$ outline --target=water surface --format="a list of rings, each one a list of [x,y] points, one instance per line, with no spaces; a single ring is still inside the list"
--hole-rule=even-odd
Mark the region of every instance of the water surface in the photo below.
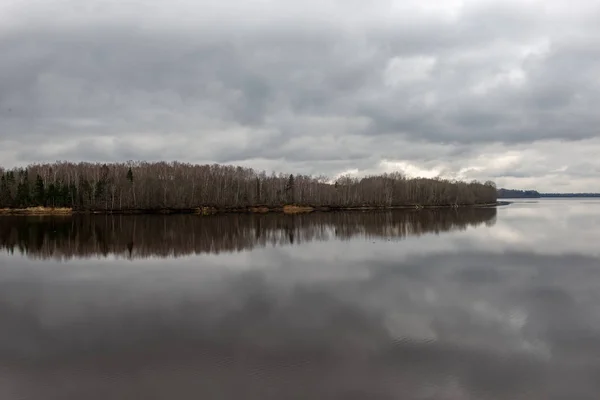
[[[4,217],[0,218],[0,399],[8,399],[434,399],[597,399],[600,385],[600,202],[596,200],[542,200],[519,201],[501,208],[410,212],[329,213],[289,216],[278,215],[178,216]]]

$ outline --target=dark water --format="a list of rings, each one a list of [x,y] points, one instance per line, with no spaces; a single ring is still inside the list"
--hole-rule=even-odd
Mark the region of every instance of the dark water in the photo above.
[[[331,213],[291,216],[274,215],[107,217],[48,218],[0,217],[0,400],[127,399],[599,399],[600,384],[600,200],[543,200],[517,203],[496,209],[378,213]]]

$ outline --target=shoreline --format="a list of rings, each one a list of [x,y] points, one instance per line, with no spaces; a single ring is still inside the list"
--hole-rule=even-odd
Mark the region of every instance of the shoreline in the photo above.
[[[35,207],[23,208],[6,208],[0,209],[0,215],[17,216],[56,216],[87,215],[147,215],[160,214],[164,215],[175,214],[184,214],[204,216],[219,214],[254,214],[277,213],[290,215],[295,214],[303,214],[315,212],[369,211],[414,210],[481,208],[495,207],[509,205],[511,202],[499,201],[494,203],[480,204],[472,204],[424,205],[368,206],[342,207],[338,206],[310,206],[288,205],[272,207],[262,205],[242,207],[235,207],[219,208],[211,206],[203,206],[195,208],[188,208],[136,209],[114,210],[80,210],[68,208]]]

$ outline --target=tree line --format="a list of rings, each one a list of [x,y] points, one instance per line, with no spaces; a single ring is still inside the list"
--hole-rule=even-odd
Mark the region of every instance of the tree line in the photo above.
[[[600,197],[600,193],[541,193],[535,190],[526,190],[506,189],[502,188],[498,189],[498,193],[497,197],[502,199],[507,198],[555,198],[553,197],[562,198],[596,198]]]
[[[550,198],[554,197],[563,198],[600,198],[600,193],[540,193],[540,197],[545,198]]]
[[[537,191],[533,190],[526,190],[506,189],[502,188],[498,190],[498,198],[540,198],[541,194]]]
[[[35,258],[71,259],[114,255],[128,259],[154,257],[175,257],[193,254],[231,252],[249,250],[257,247],[287,245],[332,239],[349,240],[356,237],[401,239],[411,236],[452,231],[482,224],[495,224],[496,208],[473,208],[456,210],[438,209],[416,211],[402,210],[397,211],[316,213],[292,215],[264,214],[247,214],[219,215],[208,218],[197,218],[186,215],[152,215],[146,216],[124,215],[77,215],[70,217],[24,217],[4,216],[0,225],[0,248],[12,253],[17,252]]]
[[[239,208],[264,205],[271,208],[288,204],[339,207],[387,207],[407,205],[467,205],[496,202],[496,188],[493,182],[467,182],[422,178],[410,179],[399,173],[382,174],[360,178],[345,176],[333,180],[320,176],[275,174],[237,166],[225,165],[199,165],[176,162],[83,163],[57,162],[45,164],[33,164],[24,168],[0,169],[0,208],[53,207],[66,207],[78,210],[131,210],[192,209],[201,206],[209,206],[219,208]]]

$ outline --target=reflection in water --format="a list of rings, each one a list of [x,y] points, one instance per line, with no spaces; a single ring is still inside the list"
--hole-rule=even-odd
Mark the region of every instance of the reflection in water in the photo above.
[[[31,257],[64,259],[113,254],[135,258],[177,256],[192,254],[229,252],[247,250],[268,245],[283,245],[336,238],[344,240],[360,237],[365,238],[401,238],[429,233],[447,232],[485,223],[491,225],[495,222],[496,208],[471,208],[456,210],[388,211],[382,212],[339,212],[292,215],[267,214],[237,215],[221,215],[206,217],[183,215],[159,216],[84,216],[62,217],[2,217],[0,228],[0,247],[12,253],[16,250]]]
[[[23,400],[239,399],[429,400],[525,400],[598,400],[600,368],[600,203],[541,201],[534,203],[516,203],[468,221],[456,214],[342,214],[295,216],[235,216],[210,219],[169,217],[127,219],[96,217],[94,223],[76,218],[59,220],[68,227],[51,229],[52,218],[36,228],[2,224],[2,240],[37,256],[52,247],[55,258],[40,259],[0,251],[0,400]],[[128,255],[127,242],[134,236],[133,256],[198,252],[187,257],[147,257],[131,260],[118,257],[92,257],[62,262],[62,255],[101,255],[98,237],[104,237],[104,255],[114,251]],[[191,225],[195,236],[219,238],[206,248],[187,233]],[[266,246],[242,252],[224,251],[291,242],[288,232],[293,231],[293,246]],[[464,230],[453,229],[483,222],[491,224]],[[450,229],[445,235],[412,235]],[[175,239],[191,243],[174,246]]]

